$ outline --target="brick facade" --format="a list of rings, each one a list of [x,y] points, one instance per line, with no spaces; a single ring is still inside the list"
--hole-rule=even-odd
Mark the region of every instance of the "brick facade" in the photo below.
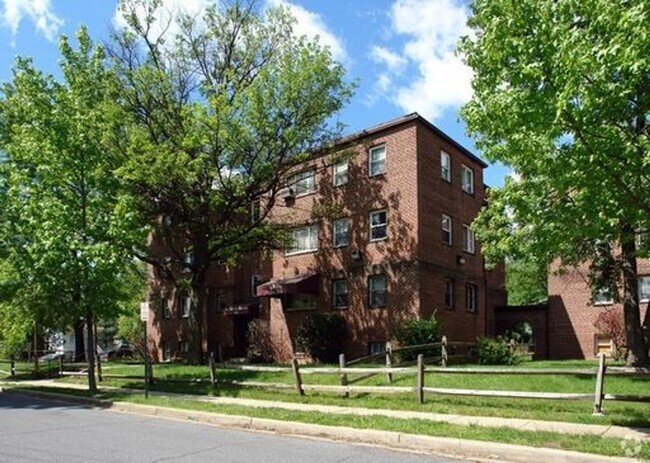
[[[557,274],[558,262],[551,264],[548,278],[549,332],[549,359],[593,358],[597,352],[596,339],[599,334],[594,326],[599,314],[608,308],[614,307],[622,311],[622,305],[610,303],[600,304],[592,302],[592,294],[588,284],[588,265],[584,264],[562,273]],[[637,263],[639,277],[650,276],[650,259],[639,259]],[[641,309],[641,320],[643,321],[647,307],[647,301],[643,301]]]
[[[321,155],[304,163],[297,173],[312,169],[315,173],[313,191],[296,190],[286,201],[279,199],[269,219],[292,227],[314,227],[305,232],[309,237],[314,230],[318,237],[318,249],[289,254],[275,250],[265,259],[252,259],[244,267],[221,273],[208,280],[221,283],[208,289],[215,299],[204,315],[204,349],[218,349],[225,358],[245,355],[244,327],[254,316],[268,321],[274,356],[278,361],[286,361],[297,353],[293,343],[296,331],[305,318],[316,311],[338,311],[348,322],[350,336],[346,351],[350,358],[366,355],[373,343],[375,347],[391,339],[395,324],[407,318],[432,316],[434,310],[448,339],[470,341],[494,329],[493,307],[506,304],[502,267],[491,272],[485,271],[479,243],[476,242],[473,252],[463,250],[464,225],[469,226],[485,201],[485,188],[483,182],[484,163],[415,113],[344,138],[330,154]],[[163,342],[179,343],[183,338],[183,318],[150,321],[151,342],[162,359]],[[384,307],[370,307],[369,280],[387,282]],[[244,314],[218,308],[217,295],[231,294],[226,306],[257,302],[260,310],[246,310]],[[338,219],[348,218],[347,245],[335,246],[333,241],[333,222]],[[344,308],[334,308],[333,281],[347,281],[347,303]],[[333,163],[347,159],[347,183],[335,187],[333,182]],[[287,281],[306,280],[290,285],[294,294],[260,294],[259,287],[282,286]],[[383,211],[386,219],[386,238],[371,240],[371,212],[382,211],[376,217],[379,228],[372,228],[380,237]],[[385,171],[372,175],[370,153],[385,153]],[[448,153],[452,168],[450,182],[441,177],[441,151]],[[441,224],[443,214],[451,219],[451,243],[444,244]],[[313,294],[297,294],[297,288],[313,281],[317,289]],[[259,283],[269,283],[258,287],[259,298],[251,294],[251,276],[257,276]],[[462,191],[462,177],[472,178],[472,192]]]

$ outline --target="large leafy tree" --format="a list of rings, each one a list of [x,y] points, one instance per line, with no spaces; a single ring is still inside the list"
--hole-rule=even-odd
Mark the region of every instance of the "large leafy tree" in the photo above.
[[[3,213],[0,233],[10,275],[17,286],[10,301],[11,306],[23,308],[28,316],[45,327],[61,327],[83,320],[87,328],[86,358],[88,362],[88,384],[91,391],[96,389],[94,372],[95,346],[92,328],[97,317],[114,317],[121,290],[121,273],[130,261],[131,248],[146,237],[145,229],[139,226],[120,195],[121,185],[115,171],[123,164],[123,155],[115,148],[113,138],[121,111],[115,101],[118,81],[105,65],[104,50],[91,41],[85,29],[78,33],[78,48],[74,50],[65,36],[61,40],[61,80],[39,72],[28,59],[18,59],[13,70],[13,80],[3,86],[0,104],[0,148],[8,157],[1,167],[4,186],[2,197]]]
[[[492,192],[489,207],[479,216],[479,227],[485,250],[493,256],[530,252],[541,259],[558,258],[563,266],[592,261],[592,282],[613,288],[624,307],[629,365],[647,365],[648,347],[644,339],[639,307],[636,259],[646,251],[635,243],[635,231],[650,227],[650,145],[649,141],[650,95],[650,36],[647,29],[650,18],[650,3],[643,0],[612,2],[605,0],[524,0],[516,3],[506,0],[476,0],[472,5],[473,15],[469,22],[473,34],[460,44],[468,63],[474,70],[474,98],[462,111],[469,128],[487,157],[513,167],[519,175]]]
[[[125,128],[122,147],[130,160],[121,172],[128,181],[142,221],[152,227],[152,247],[139,249],[139,256],[154,267],[158,275],[190,294],[193,302],[189,318],[192,336],[190,347],[194,360],[199,360],[205,346],[201,346],[202,317],[207,304],[206,275],[215,266],[235,263],[255,250],[277,246],[282,237],[282,230],[267,220],[290,170],[314,151],[326,145],[340,130],[328,122],[351,96],[352,86],[344,81],[344,68],[332,60],[330,53],[316,42],[293,36],[293,19],[284,8],[263,9],[256,1],[224,1],[195,18],[179,14],[166,17],[158,0],[125,0],[120,5],[128,26],[115,35],[111,53],[124,87],[122,98],[131,115],[131,125]],[[253,203],[258,209],[252,217],[250,213]]]

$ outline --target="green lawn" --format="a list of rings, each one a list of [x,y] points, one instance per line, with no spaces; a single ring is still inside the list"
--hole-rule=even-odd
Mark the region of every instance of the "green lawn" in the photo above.
[[[562,400],[471,397],[425,394],[425,404],[416,404],[415,393],[385,394],[356,393],[349,398],[342,398],[337,393],[307,392],[305,397],[299,397],[294,389],[248,388],[220,384],[216,388],[207,382],[210,370],[205,366],[192,366],[177,364],[162,364],[154,366],[155,383],[152,390],[164,392],[213,395],[361,407],[409,410],[477,416],[492,416],[582,423],[605,424],[650,427],[650,403],[617,402],[605,401],[605,416],[592,416],[593,400]],[[433,372],[426,375],[425,385],[431,387],[527,391],[594,393],[595,377],[574,375],[530,375],[454,374]],[[292,373],[257,372],[221,367],[217,370],[218,380],[293,384]],[[605,383],[605,393],[650,395],[650,377],[639,378],[608,376]],[[556,362],[526,362],[518,368],[582,368],[595,366],[595,362],[587,361]],[[142,375],[143,369],[142,365],[112,363],[104,365],[105,374]],[[304,384],[339,384],[339,374],[312,374],[303,376]],[[116,387],[133,388],[143,388],[142,380],[137,379],[106,379],[103,384]],[[415,375],[395,374],[391,385],[413,387],[415,383]],[[379,374],[354,383],[356,385],[388,385],[385,375]],[[86,380],[82,378],[65,378],[60,381],[81,382]],[[199,378],[205,381],[192,383],[181,381]],[[349,375],[352,382],[356,375]]]

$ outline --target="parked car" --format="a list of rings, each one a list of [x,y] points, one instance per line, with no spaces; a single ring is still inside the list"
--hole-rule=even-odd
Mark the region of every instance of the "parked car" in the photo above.
[[[51,352],[44,355],[38,358],[39,363],[49,362],[57,360],[62,357],[64,357],[64,352],[60,351],[55,351],[57,352]]]
[[[107,360],[120,359],[132,358],[135,354],[135,350],[130,344],[124,343],[116,348],[108,350],[106,356]]]

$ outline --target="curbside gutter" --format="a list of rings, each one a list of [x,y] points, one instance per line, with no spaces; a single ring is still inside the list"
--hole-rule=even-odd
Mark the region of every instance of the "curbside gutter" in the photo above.
[[[231,415],[171,408],[73,396],[57,393],[0,388],[1,392],[34,397],[65,403],[80,404],[117,412],[134,414],[193,422],[200,424],[293,436],[315,438],[371,445],[378,445],[397,450],[406,450],[424,453],[430,453],[453,458],[465,458],[488,461],[531,463],[529,461],[543,461],[547,463],[633,463],[639,460],[619,457],[610,457],[571,451],[523,446],[519,445],[411,434],[389,431],[332,426]]]

